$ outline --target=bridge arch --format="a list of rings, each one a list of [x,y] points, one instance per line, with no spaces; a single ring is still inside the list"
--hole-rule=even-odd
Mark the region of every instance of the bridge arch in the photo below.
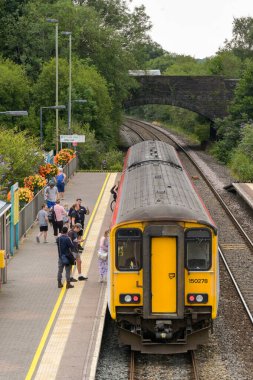
[[[135,78],[140,86],[132,91],[130,97],[125,103],[125,108],[150,104],[156,104],[171,105],[190,110],[199,114],[212,121],[216,118],[222,118],[226,116],[228,112],[228,105],[234,96],[234,92],[238,79],[228,79],[218,76],[139,76]]]

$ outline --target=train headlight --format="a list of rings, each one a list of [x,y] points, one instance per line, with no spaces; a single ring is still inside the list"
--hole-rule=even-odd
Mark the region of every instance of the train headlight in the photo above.
[[[130,295],[126,295],[124,298],[124,301],[128,303],[132,301],[132,297]]]
[[[204,293],[198,294],[199,293],[195,293],[193,294],[187,294],[187,302],[193,304],[193,303],[198,304],[203,304],[208,302],[208,294],[202,294]]]
[[[120,303],[126,303],[139,304],[140,302],[140,294],[120,294]]]

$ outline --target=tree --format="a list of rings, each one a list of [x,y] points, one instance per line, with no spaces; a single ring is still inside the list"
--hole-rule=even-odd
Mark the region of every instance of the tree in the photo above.
[[[11,110],[18,110],[27,109],[29,102],[29,82],[23,69],[9,60],[0,59],[0,111]]]
[[[253,58],[253,17],[242,17],[240,18],[234,18],[233,23],[233,35],[231,41],[225,40],[225,46],[222,50],[228,51],[232,50],[234,54],[242,59],[249,58]]]
[[[0,155],[2,164],[1,167],[1,171],[4,178],[2,185],[10,187],[10,185],[18,181],[21,185],[25,177],[35,173],[44,160],[43,154],[39,147],[38,140],[33,137],[30,137],[25,131],[17,133],[15,130],[5,129],[4,127],[0,127],[0,132],[1,136],[0,143]]]
[[[102,77],[96,70],[95,67],[90,67],[83,61],[74,58],[72,64],[73,71],[72,78],[72,99],[84,99],[88,101],[84,104],[72,103],[72,110],[73,120],[77,120],[80,123],[84,124],[88,122],[95,131],[96,135],[110,145],[115,143],[115,130],[110,126],[113,124],[111,118],[111,102],[106,81]],[[33,94],[34,102],[38,115],[40,106],[51,106],[55,104],[55,59],[51,59],[48,63],[44,64],[42,71],[33,89]],[[61,58],[59,61],[59,104],[68,105],[68,62]],[[54,141],[54,122],[55,116],[53,111],[48,110],[42,114],[45,127],[44,133],[46,138],[47,143]],[[67,132],[67,112],[65,112],[65,118],[62,112],[63,118],[60,124],[60,132]]]
[[[221,75],[228,78],[240,78],[242,74],[243,66],[242,60],[231,51],[221,51],[215,56],[211,58],[207,59],[206,64],[208,70],[211,75]]]

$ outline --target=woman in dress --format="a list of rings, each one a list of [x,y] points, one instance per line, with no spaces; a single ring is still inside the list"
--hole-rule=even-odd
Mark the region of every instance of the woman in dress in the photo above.
[[[99,273],[100,277],[100,282],[103,282],[104,278],[108,277],[107,276],[108,264],[108,260],[109,240],[109,230],[106,230],[100,240],[99,252],[101,252],[102,253],[98,255]],[[106,252],[107,254],[106,256],[105,254]]]

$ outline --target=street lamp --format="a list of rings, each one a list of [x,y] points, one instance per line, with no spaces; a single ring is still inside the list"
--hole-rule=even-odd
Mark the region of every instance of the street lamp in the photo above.
[[[0,112],[0,114],[10,116],[28,116],[28,112],[26,111],[3,111],[5,112]]]
[[[64,105],[57,105],[59,106],[54,106],[40,107],[40,142],[42,146],[43,140],[43,109],[55,109],[57,111],[62,109],[66,109],[66,106]]]
[[[55,103],[56,109],[55,107],[56,113],[56,155],[58,152],[58,142],[59,128],[58,123],[59,117],[58,108],[58,23],[59,23],[57,19],[49,18],[46,19],[47,22],[55,24],[55,48],[56,66],[56,99]]]
[[[72,81],[72,33],[67,31],[65,31],[61,32],[62,35],[70,37],[69,38],[69,89],[68,106],[68,134],[72,133],[71,132],[71,105]]]

